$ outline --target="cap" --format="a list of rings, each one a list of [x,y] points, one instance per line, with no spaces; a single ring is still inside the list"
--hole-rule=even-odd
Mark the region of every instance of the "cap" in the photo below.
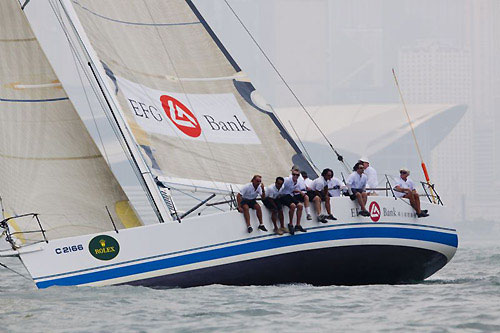
[[[410,172],[408,168],[404,167],[402,167],[401,169],[400,167],[400,172],[405,172],[409,174],[410,174]]]
[[[300,171],[300,169],[297,165],[293,165],[291,169],[291,171],[295,170]]]
[[[359,161],[362,162],[370,163],[368,159],[369,158],[367,158],[363,156],[363,157],[360,158]]]

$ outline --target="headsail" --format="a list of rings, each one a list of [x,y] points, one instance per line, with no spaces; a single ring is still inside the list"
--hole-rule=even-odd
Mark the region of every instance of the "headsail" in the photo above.
[[[257,107],[254,95],[255,91],[245,75],[227,53],[191,2],[182,0],[162,1],[128,1],[126,5],[119,2],[105,2],[94,0],[73,0],[72,4],[89,39],[107,73],[132,132],[156,172],[170,177],[237,184],[246,183],[254,172],[262,174],[266,182],[271,182],[277,175],[287,175],[293,163],[308,166],[287,136],[276,118],[261,105]]]
[[[48,62],[31,30],[17,1],[0,1],[0,190],[6,217],[26,213],[39,213],[43,228],[47,231],[48,239],[112,230],[113,226],[106,210],[107,205],[118,228],[141,225],[130,208],[127,197],[110,171],[105,160],[92,140]],[[9,225],[12,232],[24,232],[17,237],[22,243],[41,239],[42,234],[25,232],[38,229],[36,222],[28,218],[10,220]]]

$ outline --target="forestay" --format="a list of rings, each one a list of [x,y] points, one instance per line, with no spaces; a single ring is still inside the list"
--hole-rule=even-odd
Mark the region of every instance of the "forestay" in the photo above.
[[[91,0],[76,0],[71,2],[84,29],[108,74],[111,86],[117,95],[121,108],[138,144],[156,174],[182,179],[241,184],[248,182],[253,174],[262,174],[265,182],[272,182],[277,175],[286,176],[293,163],[307,165],[286,133],[280,131],[280,124],[273,114],[256,105],[253,96],[255,92],[245,75],[227,53],[191,2],[182,0],[158,1],[135,0],[126,2]]]
[[[141,225],[129,207],[127,198],[111,173],[105,161],[67,97],[31,30],[17,1],[0,1],[0,190],[6,217],[26,213],[39,213],[42,225],[47,231],[47,239],[52,239],[112,230],[113,226],[106,210],[107,205],[118,228]],[[31,233],[25,231],[40,230],[35,220],[28,218],[10,220],[9,225],[12,232],[24,231],[16,236],[21,244],[27,244],[43,238],[39,232]]]

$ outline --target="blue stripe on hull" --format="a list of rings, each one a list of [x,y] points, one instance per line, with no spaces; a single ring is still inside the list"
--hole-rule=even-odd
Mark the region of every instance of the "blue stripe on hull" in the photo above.
[[[144,263],[133,264],[123,267],[119,267],[96,272],[82,274],[74,276],[54,279],[36,283],[40,289],[54,285],[75,285],[89,283],[148,272],[212,260],[261,251],[303,244],[346,239],[367,238],[394,238],[427,241],[457,247],[458,243],[457,235],[436,231],[391,227],[367,227],[365,228],[355,228],[337,229],[306,233],[293,236],[285,236],[247,243],[228,246],[223,248],[215,249],[168,258],[161,259]]]

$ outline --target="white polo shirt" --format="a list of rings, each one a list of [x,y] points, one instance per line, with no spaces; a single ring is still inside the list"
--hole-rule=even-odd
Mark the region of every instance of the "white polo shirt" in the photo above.
[[[311,190],[312,188],[312,186],[313,180],[309,178],[305,178],[307,179],[304,179],[304,183],[306,187],[306,190]]]
[[[367,177],[364,173],[360,175],[355,171],[348,176],[347,180],[347,184],[350,188],[359,189],[363,189],[366,187],[367,181]]]
[[[276,184],[274,184],[267,187],[266,188],[266,197],[268,197],[274,199],[275,199],[281,195],[282,193],[283,185],[279,190],[276,188]]]
[[[415,187],[414,183],[408,176],[406,181],[404,181],[400,176],[397,180],[396,178],[396,183],[394,187],[399,186],[404,189],[408,189],[413,190],[415,189]],[[397,191],[394,191],[395,196],[399,198],[403,197],[406,193]]]
[[[239,192],[241,195],[243,199],[251,200],[256,199],[258,195],[262,196],[262,189],[260,185],[259,185],[256,190],[251,182],[242,187]]]
[[[367,187],[370,188],[376,188],[378,185],[378,178],[376,170],[372,167],[370,165],[369,167],[365,169],[364,173],[367,177]]]
[[[282,187],[282,194],[285,195],[289,194],[290,195],[295,195],[294,191],[301,191],[305,186],[302,180],[301,182],[299,178],[295,184],[293,181],[292,175],[288,177],[287,178],[286,177]]]
[[[328,181],[328,191],[331,197],[338,197],[340,196],[341,190],[346,188],[345,184],[339,179],[335,177],[334,177]]]
[[[325,180],[323,176],[320,176],[314,180],[311,187],[311,190],[320,192],[328,185],[326,180]]]

